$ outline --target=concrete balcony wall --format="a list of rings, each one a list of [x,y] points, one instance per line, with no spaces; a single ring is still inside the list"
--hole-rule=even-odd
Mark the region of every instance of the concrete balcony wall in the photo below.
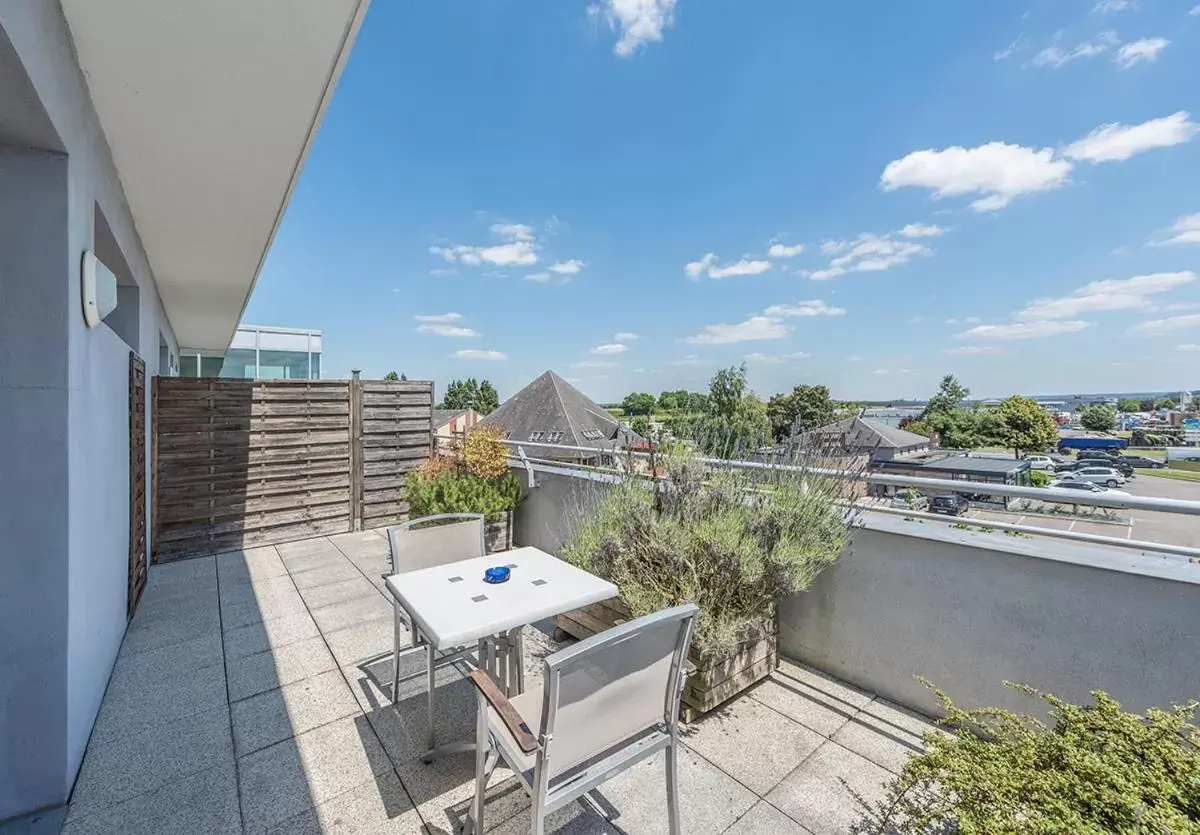
[[[1005,680],[1026,683],[1075,701],[1087,700],[1092,689],[1104,689],[1134,711],[1200,697],[1200,567],[1183,558],[1148,555],[1127,549],[1080,544],[1039,537],[965,531],[937,521],[919,522],[870,513],[848,553],[818,578],[812,589],[780,604],[782,653],[927,715],[939,714],[938,702],[913,676],[924,676],[964,706],[993,705],[1032,711],[1038,705],[1002,685]],[[514,469],[526,497],[515,517],[515,542],[558,554],[575,523],[607,488],[605,484],[561,474],[536,473],[538,487],[529,490],[525,470]]]
[[[995,705],[1030,710],[1031,700],[1003,686],[1005,680],[1028,684],[1074,701],[1086,701],[1093,689],[1105,690],[1133,711],[1200,698],[1200,567],[1182,558],[1145,555],[1135,551],[995,533],[967,532],[939,522],[914,522],[873,514],[847,554],[819,577],[810,591],[783,602],[780,609],[782,652],[928,715],[938,714],[938,702],[913,676],[924,676],[963,706]]]

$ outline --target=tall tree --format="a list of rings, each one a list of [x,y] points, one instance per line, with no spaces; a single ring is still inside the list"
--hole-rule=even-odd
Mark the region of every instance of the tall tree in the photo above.
[[[1090,431],[1107,432],[1112,431],[1116,426],[1116,417],[1114,412],[1110,407],[1099,405],[1093,405],[1083,409],[1080,418],[1081,425]]]
[[[790,394],[779,394],[772,396],[766,405],[767,416],[770,421],[773,435],[776,441],[782,441],[798,433],[829,424],[835,419],[839,407],[830,399],[828,387],[799,385],[794,387]]]
[[[744,362],[739,366],[733,366],[721,369],[715,374],[710,383],[709,404],[709,413],[718,417],[733,418],[747,390],[747,368]]]
[[[481,416],[486,416],[499,407],[500,403],[497,391],[492,383],[488,379],[483,379],[479,385],[479,393],[477,403],[475,407]]]
[[[695,440],[706,453],[726,458],[737,458],[749,455],[771,439],[771,427],[767,417],[766,404],[747,389],[746,366],[744,365],[719,370],[711,381],[707,413],[695,426]]]
[[[1156,402],[1152,399],[1144,399],[1139,402],[1139,411],[1148,412],[1155,410]]]
[[[401,379],[399,374],[393,370],[384,375],[383,380],[386,381],[398,381]]]
[[[652,394],[641,392],[633,392],[626,396],[622,402],[621,407],[626,415],[648,415],[652,413],[657,405],[656,399]]]
[[[1119,411],[1127,413],[1139,411],[1139,401],[1132,398],[1122,398],[1118,400],[1117,407]]]
[[[1003,424],[1002,435],[1002,442],[1019,456],[1022,451],[1041,451],[1053,446],[1059,438],[1057,425],[1051,415],[1032,398],[1014,395],[1004,401],[996,410]]]
[[[953,374],[947,374],[941,380],[938,391],[928,401],[921,417],[927,420],[932,414],[947,413],[961,406],[962,402],[970,395],[970,390],[961,384]]]

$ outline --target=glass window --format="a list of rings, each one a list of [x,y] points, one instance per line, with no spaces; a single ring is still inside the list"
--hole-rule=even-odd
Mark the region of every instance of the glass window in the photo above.
[[[218,356],[201,356],[199,362],[200,377],[217,377],[221,375],[222,367],[224,363],[224,357]]]
[[[307,379],[309,375],[309,354],[305,351],[259,350],[259,366],[258,377],[265,379]]]
[[[321,379],[321,360],[322,354],[319,352],[314,352],[310,354],[312,362],[311,369],[312,367],[311,378],[314,379]]]
[[[192,352],[187,354],[181,354],[179,360],[179,376],[184,377],[199,377],[199,357]]]
[[[256,375],[256,359],[254,350],[240,349],[231,349],[226,353],[219,377],[232,378],[253,379]]]

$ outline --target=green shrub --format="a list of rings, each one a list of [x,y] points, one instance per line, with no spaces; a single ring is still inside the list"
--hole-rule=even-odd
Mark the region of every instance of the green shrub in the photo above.
[[[1042,488],[1047,487],[1055,478],[1049,473],[1038,470],[1031,470],[1029,474],[1032,486]]]
[[[682,450],[667,457],[662,469],[666,474],[652,485],[638,478],[628,478],[607,490],[597,501],[578,511],[564,555],[569,562],[614,582],[636,616],[690,601],[701,608],[693,644],[702,654],[727,652],[736,645],[751,622],[770,616],[777,599],[808,588],[817,573],[835,561],[850,540],[855,511],[845,500],[860,482],[807,472],[801,476],[712,469]]]
[[[406,494],[411,518],[447,513],[483,513],[490,522],[501,518],[505,512],[514,510],[520,502],[520,486],[511,475],[496,479],[487,479],[450,469],[433,474],[418,470],[410,472],[406,479]]]
[[[862,803],[865,812],[852,831],[865,835],[1019,835],[1148,835],[1200,833],[1200,730],[1193,722],[1199,702],[1136,714],[1123,712],[1119,703],[1102,691],[1093,691],[1091,704],[1075,705],[1025,686],[1008,684],[1050,705],[1051,724],[996,708],[962,710],[943,693],[931,687],[948,713],[943,723],[955,729],[952,734],[927,733],[924,754],[911,758],[879,804]]]

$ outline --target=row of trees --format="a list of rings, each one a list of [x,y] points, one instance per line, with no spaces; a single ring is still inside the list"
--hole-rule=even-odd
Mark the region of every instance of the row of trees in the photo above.
[[[708,395],[685,390],[663,391],[658,398],[648,392],[634,392],[627,395],[619,406],[627,416],[648,416],[654,414],[671,414],[680,412],[698,414],[708,410]]]
[[[1149,399],[1138,400],[1131,398],[1121,398],[1117,404],[1117,409],[1121,412],[1127,413],[1136,412],[1149,412],[1160,408],[1175,409],[1178,405],[1177,401],[1172,398],[1164,398],[1159,400]]]
[[[474,409],[482,416],[486,416],[499,407],[500,402],[497,391],[491,382],[486,379],[480,381],[472,377],[461,380],[454,380],[449,383],[444,394],[443,399],[438,408],[451,410]]]
[[[942,448],[971,449],[990,446],[1010,448],[1017,453],[1043,450],[1054,446],[1058,439],[1058,427],[1053,417],[1032,398],[1014,394],[995,408],[976,407],[970,408],[962,405],[971,392],[953,375],[946,375],[920,415],[916,420],[902,422],[901,427],[915,433],[937,438]],[[1115,415],[1109,413],[1110,420],[1115,423]]]

